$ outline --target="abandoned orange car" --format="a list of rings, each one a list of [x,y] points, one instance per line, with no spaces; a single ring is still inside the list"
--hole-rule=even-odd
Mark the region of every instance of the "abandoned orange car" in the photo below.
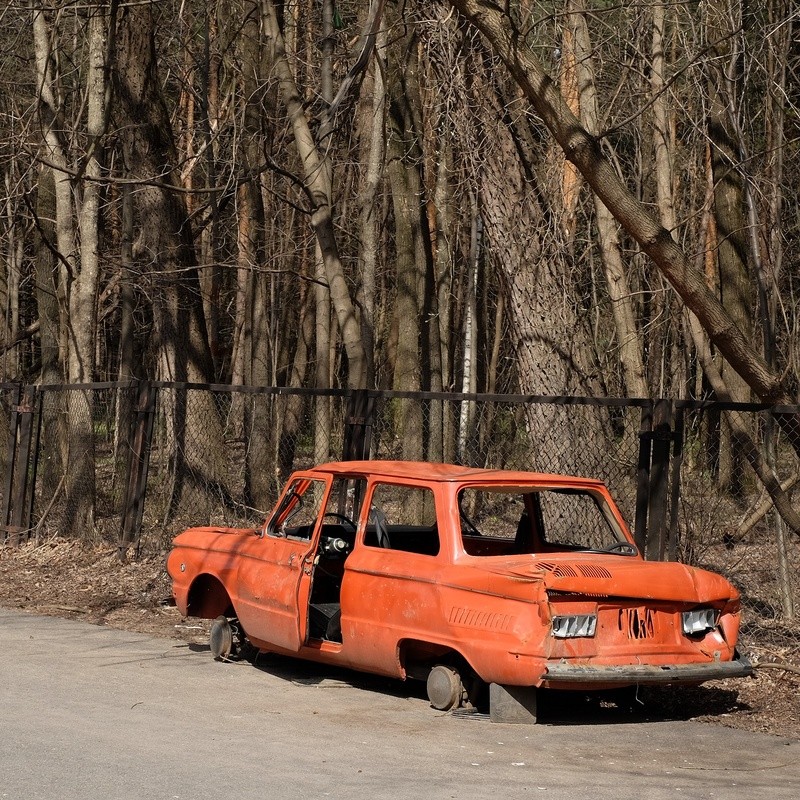
[[[602,481],[526,472],[484,470],[444,464],[363,461],[327,464],[293,474],[264,526],[256,529],[194,528],[179,535],[167,562],[177,606],[183,615],[212,619],[211,650],[217,658],[228,658],[245,639],[255,648],[387,676],[425,679],[431,704],[440,710],[470,705],[488,684],[492,720],[535,722],[537,688],[596,689],[649,684],[698,684],[709,679],[751,675],[752,665],[735,651],[741,611],[738,591],[721,576],[679,563],[644,562],[620,513]]]

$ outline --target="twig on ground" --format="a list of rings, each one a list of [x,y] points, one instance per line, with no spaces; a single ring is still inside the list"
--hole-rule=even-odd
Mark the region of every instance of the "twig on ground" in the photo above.
[[[753,664],[753,668],[761,669],[763,668],[781,670],[800,675],[800,666],[775,662],[757,662]]]

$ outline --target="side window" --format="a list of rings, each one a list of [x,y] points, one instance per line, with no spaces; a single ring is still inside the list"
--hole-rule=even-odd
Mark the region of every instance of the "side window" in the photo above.
[[[325,511],[324,520],[325,524],[338,524],[343,525],[355,532],[366,490],[366,480],[362,478],[342,477],[336,477],[333,482]]]
[[[529,511],[530,495],[519,491],[497,489],[465,488],[459,494],[459,513],[462,543],[466,552],[471,555],[480,556],[510,555],[533,552],[533,528]]]
[[[267,524],[266,533],[271,536],[310,540],[319,514],[326,487],[325,481],[300,478],[294,481],[288,490]]]
[[[364,540],[365,546],[434,556],[439,553],[440,545],[433,492],[429,489],[391,484],[377,484],[373,490]]]

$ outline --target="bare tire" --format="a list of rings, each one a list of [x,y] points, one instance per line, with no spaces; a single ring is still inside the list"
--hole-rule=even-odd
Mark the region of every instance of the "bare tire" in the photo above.
[[[427,679],[427,692],[430,703],[435,708],[441,710],[448,710],[460,706],[464,693],[464,688],[458,671],[452,667],[444,665],[437,665],[432,668]]]

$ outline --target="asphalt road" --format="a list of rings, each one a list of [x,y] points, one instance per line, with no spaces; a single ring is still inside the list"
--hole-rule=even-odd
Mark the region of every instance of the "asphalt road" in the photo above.
[[[0,609],[0,798],[80,800],[229,798],[233,800],[313,798],[426,800],[436,798],[589,798],[600,800],[683,798],[797,798],[800,793],[800,742],[704,724],[679,721],[637,722],[588,716],[563,720],[556,713],[537,726],[494,724],[485,719],[454,716],[432,710],[413,686],[267,657],[260,666],[215,663],[204,648],[80,623]]]

